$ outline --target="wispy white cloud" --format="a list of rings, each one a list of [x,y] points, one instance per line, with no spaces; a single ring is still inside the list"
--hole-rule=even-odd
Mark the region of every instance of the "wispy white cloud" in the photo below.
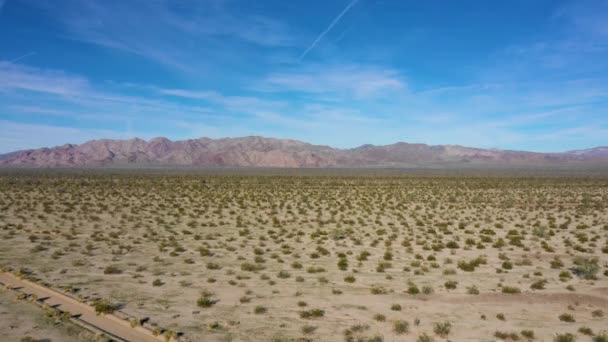
[[[62,145],[68,143],[81,143],[102,137],[114,139],[122,139],[131,138],[134,133],[143,138],[150,138],[154,136],[144,132],[130,132],[100,129],[90,129],[38,124],[21,123],[4,120],[0,120],[0,125],[2,128],[0,131],[0,153],[4,153],[24,149],[36,148]]]
[[[279,47],[293,45],[294,39],[287,26],[278,20],[255,13],[235,13],[226,7],[230,3],[207,0],[201,1],[188,0],[181,2],[162,0],[155,1],[129,0],[115,2],[66,0],[59,3],[47,3],[34,0],[21,0],[28,2],[32,7],[41,9],[48,13],[59,25],[60,34],[72,39],[112,49],[125,51],[183,71],[202,71],[209,60],[229,60],[237,50],[239,44],[251,44],[262,47]]]
[[[77,94],[89,89],[89,82],[84,78],[66,73],[61,71],[51,70],[44,70],[4,61],[0,61],[0,91],[11,89],[18,89],[62,95],[68,95]]]
[[[307,117],[317,122],[331,123],[335,125],[338,125],[346,123],[355,124],[364,124],[377,123],[383,120],[373,116],[365,115],[359,110],[335,104],[317,103],[306,104],[302,109],[302,114]]]
[[[589,39],[606,42],[608,39],[608,2],[601,0],[581,0],[579,1],[571,1],[566,3],[558,8],[553,15],[553,18],[558,21],[564,20],[573,26],[574,30],[571,34],[586,36]]]
[[[398,72],[392,69],[372,66],[348,65],[336,66],[319,65],[287,72],[274,73],[255,86],[257,90],[276,92],[283,92],[287,91],[322,94],[343,94],[360,98],[381,96],[389,92],[405,90],[407,86],[400,76]]]
[[[158,91],[162,94],[191,99],[203,100],[222,105],[224,108],[231,110],[248,112],[248,111],[284,108],[288,104],[284,101],[268,100],[257,97],[249,96],[227,96],[215,91],[198,91],[179,89],[159,89]]]
[[[333,28],[341,19],[359,0],[351,0],[347,5],[343,10],[343,11],[339,13],[337,17],[335,17],[329,25],[324,31],[320,33],[310,46],[298,57],[301,62],[306,56],[323,38],[326,34],[330,32]]]
[[[146,122],[162,121],[164,117],[169,116],[174,118],[209,119],[214,117],[214,111],[199,104],[184,104],[177,101],[171,101],[160,99],[156,96],[139,96],[127,95],[115,86],[111,89],[100,89],[99,84],[92,84],[87,78],[59,70],[35,68],[13,63],[0,61],[0,114],[7,115],[30,114],[68,118],[82,122],[127,122],[135,117],[146,117]]]

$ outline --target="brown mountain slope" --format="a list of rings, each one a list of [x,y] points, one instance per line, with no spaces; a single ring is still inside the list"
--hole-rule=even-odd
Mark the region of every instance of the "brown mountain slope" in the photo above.
[[[106,165],[139,164],[252,167],[328,167],[339,166],[354,167],[422,165],[435,163],[458,162],[512,164],[525,163],[536,164],[578,162],[608,162],[608,148],[604,147],[560,153],[541,153],[472,148],[453,145],[435,145],[399,143],[381,146],[365,145],[351,149],[338,149],[326,146],[314,145],[299,141],[251,136],[252,137],[212,139],[204,138],[179,141],[174,141],[164,138],[157,138],[147,141],[141,139],[119,140],[94,140],[78,145],[69,144],[52,148],[47,148],[19,151],[0,156],[0,165],[8,166],[63,167],[88,167]]]

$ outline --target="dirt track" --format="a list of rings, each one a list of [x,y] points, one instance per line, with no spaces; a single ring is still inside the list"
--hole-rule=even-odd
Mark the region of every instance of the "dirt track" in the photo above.
[[[148,330],[139,326],[132,328],[129,323],[113,315],[97,315],[93,308],[56,291],[28,281],[20,279],[9,273],[0,273],[0,282],[13,288],[17,288],[24,293],[36,295],[40,299],[46,298],[44,303],[70,313],[81,321],[98,329],[126,341],[149,342],[155,342],[165,340],[160,336],[155,336]]]

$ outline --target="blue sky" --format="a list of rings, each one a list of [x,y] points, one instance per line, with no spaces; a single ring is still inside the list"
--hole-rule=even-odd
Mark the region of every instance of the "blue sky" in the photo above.
[[[296,139],[339,147],[393,143],[398,141],[540,151],[560,151],[608,144],[608,1],[513,0],[509,1],[304,0],[96,0],[0,0],[0,153],[21,149],[83,142],[95,138],[167,137],[171,139],[257,135]]]

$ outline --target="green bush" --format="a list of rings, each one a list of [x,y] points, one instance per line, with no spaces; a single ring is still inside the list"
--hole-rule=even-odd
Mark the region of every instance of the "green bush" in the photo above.
[[[94,306],[93,304],[96,313],[99,314],[108,314],[112,313],[116,310],[116,306],[104,299],[100,299],[100,300],[95,301]]]
[[[575,265],[572,269],[573,273],[578,276],[584,279],[596,279],[596,275],[600,269],[597,258],[589,258],[579,257],[574,260]]]

